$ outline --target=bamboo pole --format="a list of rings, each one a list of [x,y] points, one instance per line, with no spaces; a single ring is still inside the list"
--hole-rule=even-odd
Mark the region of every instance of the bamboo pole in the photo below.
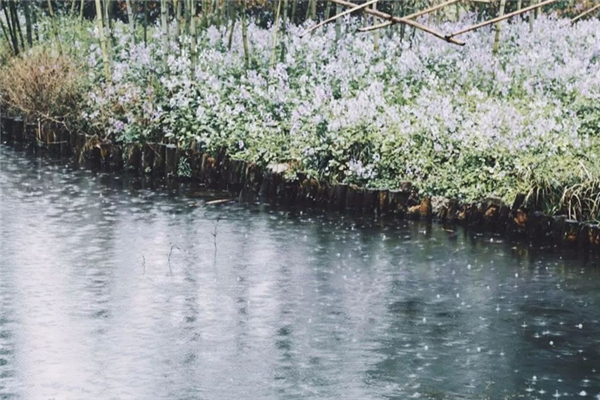
[[[379,50],[379,37],[378,32],[374,32],[373,35],[374,52]],[[371,7],[372,9],[376,11],[377,9],[377,3],[374,3]],[[373,22],[375,22],[375,17],[373,17]]]
[[[366,8],[380,0],[370,0],[365,3],[358,5],[351,3],[354,7],[338,14],[319,23],[300,35],[302,37],[312,32],[322,26],[344,16],[363,9]]]
[[[82,0],[80,2],[80,8],[79,15],[80,23],[83,23],[83,14],[85,3],[85,2],[86,1]]]
[[[382,19],[388,20],[397,23],[402,23],[413,27],[421,30],[434,36],[438,38],[457,45],[464,45],[465,43],[452,37],[445,36],[444,34],[437,31],[412,20],[401,17],[396,17],[386,13],[377,10],[365,9],[364,12],[378,17]],[[356,6],[355,4],[344,0],[328,0],[343,6],[350,7]],[[550,0],[553,1],[558,1],[556,0]]]
[[[499,49],[499,45],[501,30],[501,21],[500,21],[495,24],[495,35],[493,49],[493,54],[496,55]],[[501,17],[504,15],[505,8],[506,4],[506,0],[501,0],[500,2],[500,6],[498,16]]]
[[[242,4],[241,17],[241,25],[243,45],[244,52],[245,68],[248,69],[249,67],[249,50],[247,33],[246,14],[246,5],[245,0],[240,0]]]
[[[281,13],[282,0],[278,0],[277,4],[277,8],[275,16],[273,38],[272,51],[270,60],[269,65],[269,69],[270,69],[274,66],[276,58],[276,53],[278,37],[278,30],[280,22],[280,11]]]
[[[13,19],[13,27],[19,35],[21,43],[21,48],[24,49],[25,47],[25,42],[23,37],[22,30],[20,24],[16,7],[16,3],[14,1],[10,1],[12,2],[9,2],[11,14]]]
[[[15,55],[17,54],[14,54],[15,51],[12,45],[13,45],[12,41],[12,37],[7,28],[2,20],[2,18],[0,18],[0,27],[2,30],[3,34],[5,37],[9,45],[9,47],[13,52],[13,54]]]
[[[536,18],[536,14],[533,12],[532,11],[529,15],[529,22],[530,32],[533,32],[534,26],[534,22]],[[532,5],[536,5],[538,0],[530,0],[530,6]]]
[[[296,22],[297,18],[297,5],[299,0],[293,0],[291,13],[291,17],[292,21]]]
[[[230,51],[232,47],[233,36],[234,32],[236,19],[235,16],[231,18],[231,26],[228,39],[228,43],[227,48],[228,46],[228,51]],[[235,1],[231,4],[235,5]]]
[[[452,38],[459,35],[478,29],[482,27],[490,25],[529,11],[554,3],[559,0],[545,0],[547,1],[527,7],[504,15],[505,16],[495,18],[463,29],[452,33],[446,36],[448,38]]]
[[[25,17],[26,29],[27,41],[30,47],[33,45],[33,32],[32,28],[31,15],[30,11],[29,4],[26,0],[23,4],[24,15]]]
[[[1,4],[5,16],[7,28],[10,36],[6,38],[12,45],[12,51],[15,56],[19,54],[19,49],[18,40],[15,33],[11,18],[9,15],[6,5],[4,1],[2,1]]]
[[[194,0],[189,0],[190,16],[190,52],[191,60],[192,74],[195,70],[196,62],[196,24],[197,26],[196,1]]]
[[[127,13],[128,17],[128,22],[130,33],[132,37],[132,43],[134,46],[135,42],[135,34],[134,17],[132,4],[132,0],[126,0]]]
[[[104,70],[105,75],[107,82],[110,82],[110,78],[109,63],[108,55],[106,43],[106,39],[104,34],[103,19],[102,12],[102,8],[100,0],[95,0],[96,12],[96,16],[97,24],[99,32],[99,39],[102,53]]]
[[[163,53],[163,65],[166,71],[167,66],[169,50],[169,39],[168,34],[169,36],[168,21],[168,7],[167,0],[161,0],[161,5],[160,3],[161,8],[160,12],[161,16],[161,42]]]
[[[598,4],[590,9],[578,15],[571,20],[571,24],[573,24],[580,19],[585,16],[590,14],[597,10],[600,10],[600,4]]]
[[[144,45],[147,45],[147,38],[148,18],[148,12],[147,1],[143,1],[144,22],[143,27],[143,33],[144,31],[143,37],[144,41]]]
[[[407,19],[413,19],[418,17],[432,12],[447,6],[460,2],[462,0],[450,0],[435,6],[429,8],[403,17]],[[358,31],[362,32],[366,32],[386,27],[396,23],[392,21],[388,21],[383,23],[367,27],[359,28]]]

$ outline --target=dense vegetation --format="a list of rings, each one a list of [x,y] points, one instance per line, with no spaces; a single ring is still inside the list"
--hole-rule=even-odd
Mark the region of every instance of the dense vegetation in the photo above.
[[[404,181],[410,181],[425,194],[473,200],[494,195],[510,202],[517,193],[530,193],[547,213],[565,213],[582,220],[600,219],[600,20],[581,20],[575,25],[554,13],[540,15],[535,22],[518,18],[502,25],[502,38],[497,54],[493,50],[493,27],[463,35],[466,47],[455,46],[428,35],[395,26],[375,33],[356,33],[357,28],[373,21],[354,17],[326,26],[305,37],[299,37],[313,22],[296,25],[287,20],[265,27],[260,13],[238,13],[213,24],[186,14],[179,20],[176,7],[170,14],[164,13],[162,23],[139,24],[105,20],[102,32],[97,21],[66,15],[59,19],[40,16],[35,29],[39,42],[15,57],[7,40],[3,42],[0,85],[5,106],[28,117],[63,123],[71,130],[82,130],[107,140],[130,143],[165,140],[215,153],[225,148],[230,156],[260,164],[287,163],[289,180],[299,171],[334,182],[350,182],[375,187],[397,188]],[[477,15],[470,9],[455,9],[462,14],[423,20],[446,33],[475,22]]]

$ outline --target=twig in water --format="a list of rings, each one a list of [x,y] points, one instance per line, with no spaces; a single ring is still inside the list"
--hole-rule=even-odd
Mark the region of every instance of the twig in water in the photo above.
[[[146,256],[142,255],[143,260],[142,263],[143,271],[143,275],[145,275],[146,268],[146,264],[145,257]]]
[[[218,215],[214,224],[214,231],[210,233],[213,235],[213,241],[215,252],[216,255],[217,251],[217,232],[218,224],[221,218],[221,215]]]
[[[173,244],[170,249],[168,256],[168,265],[171,276],[172,274],[171,262],[170,261],[173,248],[177,248],[179,251],[180,249],[177,245]]]

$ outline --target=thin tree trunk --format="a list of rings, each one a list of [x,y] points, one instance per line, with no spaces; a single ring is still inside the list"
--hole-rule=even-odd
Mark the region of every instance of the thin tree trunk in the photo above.
[[[296,15],[297,13],[297,5],[299,0],[293,0],[291,14],[291,19],[295,24],[297,21]]]
[[[106,39],[104,33],[103,19],[102,12],[101,0],[95,0],[96,10],[96,14],[97,25],[99,32],[99,39],[102,53],[104,70],[106,81],[110,82],[109,60],[108,55],[106,43]]]
[[[71,6],[70,13],[69,13],[71,17],[74,16],[74,15],[76,0],[72,0],[71,2]]]
[[[373,35],[374,51],[378,51],[379,49],[379,32],[374,30]],[[373,10],[377,10],[377,3],[372,4],[372,8]],[[375,17],[371,17],[374,25],[377,21]]]
[[[132,0],[126,0],[127,13],[128,17],[128,23],[131,36],[132,44],[133,45],[135,45],[135,25],[133,9],[132,4]]]
[[[184,8],[185,26],[184,30],[187,35],[191,34],[190,33],[191,17],[191,2],[188,1],[185,5]]]
[[[280,62],[284,62],[285,58],[286,48],[286,42],[288,30],[288,13],[289,5],[288,0],[284,0],[283,4],[283,8],[282,29],[282,40],[281,45]],[[330,4],[329,1],[328,4]]]
[[[341,35],[341,18],[337,18],[336,21],[335,29],[336,37],[336,42],[340,39]],[[336,15],[340,14],[342,11],[341,5],[337,4],[336,5]]]
[[[7,25],[7,28],[9,33],[9,37],[6,39],[10,38],[10,42],[12,46],[13,53],[15,56],[19,54],[19,47],[17,38],[14,29],[12,22],[12,20],[6,7],[6,5],[4,1],[2,1],[2,8],[4,12]]]
[[[190,54],[191,58],[192,74],[194,73],[196,64],[196,28],[197,20],[196,9],[196,5],[195,0],[189,0],[190,16],[190,47],[191,45]]]
[[[147,1],[144,0],[143,2],[144,20],[144,44],[146,47],[147,43],[147,37],[148,17],[148,12]]]
[[[9,23],[8,18],[7,19],[7,23],[8,27],[4,25],[4,24],[1,18],[0,19],[0,25],[4,35],[6,38],[10,48],[15,56],[18,55],[18,46],[15,47],[13,37]],[[6,8],[5,10],[4,5],[2,2],[2,7],[4,10],[6,16]]]
[[[31,8],[32,24],[35,35],[35,39],[39,42],[39,33],[37,23],[37,9],[38,7],[37,2],[35,2],[31,4]]]
[[[248,69],[249,67],[249,55],[247,31],[246,18],[246,7],[245,0],[241,0],[242,4],[242,9],[241,22],[243,46],[244,50],[245,68]]]
[[[174,0],[175,22],[175,31],[174,33],[175,39],[177,42],[180,38],[181,32],[181,25],[182,1],[180,0]]]
[[[31,14],[29,6],[29,4],[26,0],[24,3],[23,1],[23,8],[25,17],[26,29],[27,41],[30,47],[33,45],[33,32],[32,27]]]
[[[81,23],[83,23],[83,15],[85,4],[85,0],[81,0],[80,2],[80,6],[79,17]]]
[[[163,53],[163,65],[166,71],[167,67],[167,63],[169,50],[169,39],[168,34],[169,36],[168,21],[168,7],[167,0],[161,0],[161,24],[162,36],[161,34],[162,41],[161,41]]]
[[[21,48],[24,49],[25,47],[25,42],[23,37],[22,30],[20,24],[16,7],[16,3],[14,1],[10,1],[12,2],[9,2],[10,9],[13,20],[13,27],[16,31],[17,32],[21,42]]]
[[[311,8],[311,19],[314,21],[316,21],[317,15],[317,0],[312,0],[310,10]]]
[[[496,23],[495,28],[495,36],[493,48],[493,54],[497,54],[499,48],[499,44],[501,31],[501,21],[500,21]],[[501,0],[498,15],[498,17],[502,17],[504,14],[506,4],[506,0]]]
[[[274,66],[276,58],[276,52],[278,41],[278,30],[280,22],[280,12],[282,3],[281,0],[277,0],[277,8],[275,16],[274,24],[273,39],[273,45],[270,62],[269,63],[269,68],[272,68]]]
[[[529,14],[529,19],[530,31],[533,32],[534,26],[534,21],[536,17],[536,15],[535,11],[530,11]],[[537,4],[537,0],[531,0],[529,5],[533,5]]]
[[[228,39],[228,50],[230,51],[232,47],[232,43],[236,20],[234,16],[232,19],[231,17],[231,26]]]

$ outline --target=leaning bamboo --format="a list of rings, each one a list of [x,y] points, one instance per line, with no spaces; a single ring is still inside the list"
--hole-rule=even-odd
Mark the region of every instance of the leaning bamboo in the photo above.
[[[496,23],[535,9],[554,3],[559,0],[548,0],[541,3],[530,6],[507,14],[501,17],[498,17],[463,29],[452,33],[445,37],[449,39],[454,37],[480,28],[486,26]]]
[[[13,27],[17,27],[15,29],[18,33],[20,38],[21,44],[21,48],[25,49],[25,42],[23,36],[22,31],[19,20],[15,2],[11,1],[12,2],[9,2],[11,14],[13,19]]]
[[[0,4],[1,5],[4,12],[7,27],[9,34],[10,43],[12,44],[12,49],[15,56],[19,54],[19,48],[18,41],[15,30],[13,28],[12,20],[8,12],[8,10],[4,1],[3,0]]]
[[[348,10],[342,12],[332,17],[327,19],[312,27],[304,33],[299,36],[302,37],[312,32],[322,26],[344,16],[368,7],[369,6],[375,3],[380,0],[370,0],[365,3],[358,5],[351,3],[354,7]]]
[[[364,12],[392,22],[405,24],[421,30],[445,41],[461,46],[465,44],[463,41],[450,37],[446,36],[442,33],[430,28],[412,20],[401,17],[396,17],[386,13],[376,10],[366,8]],[[356,4],[343,0],[328,0],[343,6],[350,7],[356,6]]]
[[[462,0],[450,0],[440,4],[418,12],[405,16],[402,18],[410,19],[414,19],[418,17],[432,12],[452,4],[460,2]],[[358,31],[362,32],[366,32],[371,31],[385,27],[386,27],[395,23],[391,21],[388,21],[383,23],[371,26],[359,28]]]
[[[108,83],[110,80],[109,62],[105,36],[104,31],[102,11],[102,7],[100,1],[101,0],[95,0],[96,12],[96,16],[97,24],[99,32],[99,38],[102,54],[104,70],[105,76]]]
[[[578,15],[571,20],[571,24],[573,24],[577,21],[583,17],[592,13],[595,11],[600,9],[600,4],[598,4],[590,9]]]

